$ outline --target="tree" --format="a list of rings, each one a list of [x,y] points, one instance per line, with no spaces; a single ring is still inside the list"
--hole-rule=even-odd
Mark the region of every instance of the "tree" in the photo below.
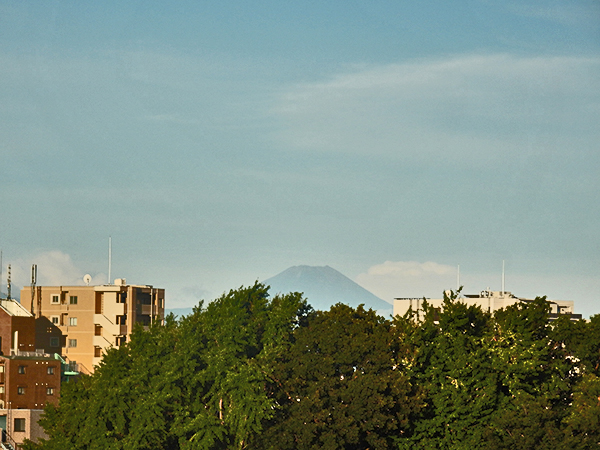
[[[107,353],[93,375],[69,384],[63,392],[58,407],[49,406],[41,422],[50,438],[37,444],[27,443],[28,450],[75,449],[109,449],[146,450],[158,448],[171,449],[225,449],[246,447],[249,439],[261,430],[262,423],[273,415],[274,400],[269,398],[266,388],[271,369],[271,360],[309,309],[299,293],[278,296],[269,302],[267,286],[257,283],[250,287],[233,290],[211,303],[205,309],[201,303],[191,315],[179,321],[169,316],[164,326],[154,325],[146,329],[138,327],[127,344]]]
[[[326,312],[318,311],[309,316],[305,325],[296,329],[289,350],[278,358],[273,372],[271,389],[278,405],[276,413],[256,443],[255,448],[300,449],[381,449],[394,448],[394,442],[407,424],[410,416],[419,406],[420,400],[417,389],[411,385],[396,362],[401,345],[390,322],[376,315],[375,311],[338,304]]]
[[[445,297],[442,311],[434,308],[424,302],[424,318],[415,321],[413,329],[407,336],[407,340],[413,348],[416,356],[413,364],[407,366],[412,383],[422,386],[425,392],[424,407],[414,421],[406,437],[400,441],[400,448],[442,449],[447,448],[482,448],[483,428],[479,425],[486,422],[498,405],[497,378],[490,356],[488,342],[492,328],[491,316],[475,306],[469,306],[457,300],[457,292]],[[401,321],[414,321],[413,315],[410,311]]]

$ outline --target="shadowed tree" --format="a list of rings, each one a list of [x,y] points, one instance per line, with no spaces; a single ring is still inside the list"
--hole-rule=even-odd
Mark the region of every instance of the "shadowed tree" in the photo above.
[[[402,344],[396,335],[391,322],[380,317],[372,310],[366,311],[361,305],[357,310],[339,303],[326,312],[318,311],[308,317],[306,325],[296,329],[293,342],[288,351],[279,358],[272,373],[274,395],[279,406],[275,416],[256,443],[255,448],[290,449],[380,449],[395,448],[395,441],[409,421],[410,415],[419,408],[420,398],[416,388],[411,385],[396,362]]]

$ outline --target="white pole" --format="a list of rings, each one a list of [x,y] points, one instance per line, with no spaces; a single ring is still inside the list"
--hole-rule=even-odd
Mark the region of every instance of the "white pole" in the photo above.
[[[111,236],[109,236],[109,240],[108,259],[108,277],[107,284],[110,285],[111,283],[111,262],[112,254],[111,256],[112,248]]]
[[[502,296],[504,296],[505,288],[505,262],[503,259],[502,264],[502,286],[501,288],[502,292]]]

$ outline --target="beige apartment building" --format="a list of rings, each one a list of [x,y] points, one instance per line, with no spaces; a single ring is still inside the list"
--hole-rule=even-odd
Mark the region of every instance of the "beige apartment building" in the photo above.
[[[37,286],[33,288],[33,296],[31,288],[22,288],[21,299],[32,298],[32,312],[36,319],[36,347],[48,354],[59,353],[70,363],[77,366],[78,372],[91,373],[109,347],[118,347],[126,342],[133,331],[135,325],[140,324],[145,327],[157,322],[162,324],[164,319],[164,290],[147,285],[128,285],[124,279],[117,279],[113,285],[85,286]]]

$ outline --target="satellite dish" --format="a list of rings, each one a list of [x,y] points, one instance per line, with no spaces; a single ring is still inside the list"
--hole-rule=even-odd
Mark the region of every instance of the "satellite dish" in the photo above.
[[[84,274],[83,280],[87,286],[88,284],[89,286],[90,281],[91,283],[92,278],[90,274],[86,274],[85,276]]]

